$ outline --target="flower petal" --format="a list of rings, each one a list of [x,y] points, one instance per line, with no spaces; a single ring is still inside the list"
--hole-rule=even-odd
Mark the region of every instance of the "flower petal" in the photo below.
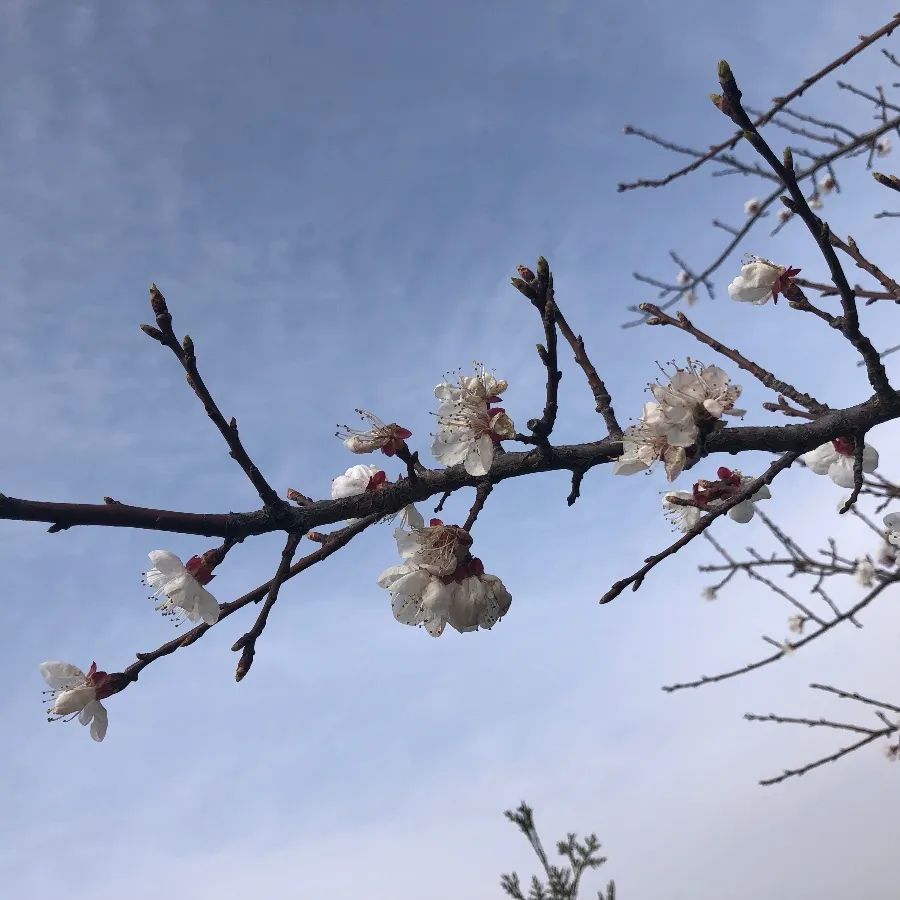
[[[149,553],[148,556],[156,569],[161,573],[170,577],[174,577],[184,572],[185,568],[180,558],[172,552],[163,550],[154,550]]]
[[[40,664],[40,671],[45,681],[54,690],[64,690],[83,685],[86,680],[85,673],[79,668],[71,664],[54,661],[50,661]]]

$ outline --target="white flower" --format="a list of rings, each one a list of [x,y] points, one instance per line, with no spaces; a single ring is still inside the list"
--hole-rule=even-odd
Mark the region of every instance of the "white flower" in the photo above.
[[[872,560],[868,557],[857,559],[854,574],[856,581],[862,586],[867,588],[873,585],[876,570]]]
[[[451,592],[450,587],[426,571],[407,564],[388,568],[379,576],[378,584],[390,592],[392,600],[392,611],[398,622],[409,625],[422,625],[434,637],[439,637],[442,633],[449,617],[449,612]]]
[[[689,360],[687,369],[677,368],[671,377],[668,385],[655,384],[651,386],[652,393],[662,407],[684,407],[691,411],[692,418],[696,419],[702,409],[715,418],[720,418],[724,414],[739,416],[744,416],[745,410],[735,410],[733,405],[743,390],[739,385],[731,385],[729,376],[718,366],[701,366],[693,360]]]
[[[834,177],[828,172],[819,182],[819,189],[822,193],[829,194],[835,189],[836,185]]]
[[[817,474],[829,476],[834,483],[844,488],[852,488],[854,483],[853,473],[855,448],[853,440],[845,438],[838,438],[802,455],[801,458],[810,470]],[[879,460],[877,451],[868,444],[864,444],[862,469],[864,473],[871,473],[877,468]]]
[[[498,577],[482,573],[474,574],[460,580],[458,584],[454,584],[451,598],[449,614],[449,624],[460,633],[481,629],[490,629],[509,610],[511,603],[511,595]]]
[[[377,583],[391,593],[393,614],[400,623],[411,625],[422,625],[434,637],[440,636],[448,623],[459,632],[489,629],[508,611],[512,598],[499,578],[485,573],[482,561],[469,553],[472,541],[468,533],[457,526],[444,525],[439,519],[432,519],[429,527],[415,527],[408,531],[396,529],[394,533],[404,563],[384,570]]]
[[[451,576],[455,573],[459,565],[467,559],[472,542],[470,534],[458,526],[444,525],[439,519],[432,519],[430,526],[415,528],[409,531],[397,528],[394,533],[400,555],[408,564],[438,577]]]
[[[408,529],[424,528],[425,526],[423,517],[413,504],[408,504],[401,512],[401,518],[400,527]]]
[[[346,470],[344,474],[336,477],[332,482],[331,491],[331,499],[339,499],[357,495],[364,493],[368,490],[374,490],[376,486],[384,483],[386,479],[385,472],[376,466],[368,465],[355,465]]]
[[[693,306],[697,301],[698,297],[695,291],[691,290],[684,295],[685,299],[689,306]]]
[[[884,517],[883,521],[886,531],[885,537],[889,544],[896,546],[900,546],[900,513],[890,513]]]
[[[760,202],[756,196],[747,200],[744,205],[744,210],[747,215],[754,215],[758,213],[760,209]]]
[[[803,615],[793,615],[788,618],[789,629],[793,632],[798,633],[802,633],[804,627],[807,620]]]
[[[795,652],[796,647],[787,640],[779,645],[779,650],[780,649],[783,655],[789,655]]]
[[[777,299],[779,293],[783,293],[789,282],[789,280],[801,270],[781,266],[760,258],[753,258],[751,262],[744,264],[741,269],[741,274],[732,281],[728,288],[729,295],[735,300],[761,305],[767,303],[769,299]]]
[[[400,426],[396,423],[386,424],[373,413],[358,408],[356,411],[360,418],[369,423],[370,428],[362,430],[352,429],[347,426],[340,426],[336,436],[342,439],[344,444],[351,452],[359,454],[373,452],[379,449],[385,456],[393,456],[399,449],[405,445],[405,440],[411,436],[412,432]]]
[[[815,195],[809,199],[808,204],[811,210],[816,210],[823,208],[823,203],[819,196]]]
[[[447,467],[462,463],[470,475],[486,475],[492,463],[496,446],[501,441],[515,437],[515,424],[502,408],[490,406],[500,400],[500,393],[508,387],[507,381],[498,379],[482,367],[474,376],[461,376],[457,387],[444,381],[435,388],[435,397],[441,401],[437,414],[439,429],[433,439],[432,454]]]
[[[460,633],[491,628],[510,608],[511,596],[499,578],[484,573],[478,560],[479,574],[468,575],[457,581],[451,578],[440,578],[408,564],[389,568],[378,578],[378,584],[391,593],[393,615],[402,624],[423,626],[432,637],[440,637],[448,623]]]
[[[713,601],[717,599],[717,588],[713,586],[708,586],[703,589],[702,594],[703,599],[707,601]]]
[[[695,526],[705,512],[713,511],[731,497],[745,489],[754,479],[721,466],[718,471],[719,481],[700,481],[696,484],[693,492],[681,491],[664,493],[662,500],[664,512],[669,521],[683,532],[688,532]],[[726,514],[735,521],[742,524],[749,522],[755,514],[755,503],[761,500],[772,498],[768,486],[763,485],[758,491],[729,509]],[[691,505],[681,504],[677,500],[690,501]]]
[[[786,207],[783,207],[779,209],[777,216],[780,223],[784,223],[792,216],[792,212]]]
[[[144,582],[154,590],[153,598],[165,595],[166,599],[156,608],[165,615],[174,615],[178,621],[187,619],[194,623],[202,621],[209,625],[215,624],[219,617],[220,610],[216,599],[201,585],[213,578],[212,573],[201,557],[194,556],[185,566],[177,555],[169,551],[155,550],[147,554],[154,566],[144,574]]]
[[[737,504],[727,511],[727,515],[736,522],[743,524],[749,522],[753,517],[755,513],[755,503],[767,499],[771,499],[771,493],[768,485],[764,485],[750,497]],[[754,480],[752,477],[742,476],[739,490],[743,490],[746,486]]]
[[[459,379],[459,388],[466,397],[471,400],[478,400],[488,403],[499,401],[502,395],[508,388],[508,382],[503,379],[497,379],[493,373],[486,371],[484,365],[476,363],[476,373],[472,376],[461,375]],[[439,399],[445,399],[438,396],[436,388],[435,396]]]
[[[883,751],[885,756],[888,760],[893,762],[900,759],[900,741],[896,744],[888,744]]]
[[[50,688],[48,702],[53,701],[48,712],[48,721],[77,717],[82,725],[90,725],[90,736],[97,742],[102,741],[107,731],[108,721],[107,711],[99,699],[110,695],[110,683],[108,673],[97,671],[96,664],[92,664],[87,674],[72,664],[51,661],[40,664],[40,672]]]
[[[884,135],[876,141],[875,148],[876,152],[879,157],[883,157],[889,154],[892,148],[892,143],[888,135]]]
[[[644,416],[641,422],[626,429],[622,439],[623,453],[614,463],[613,470],[616,475],[630,475],[648,468],[656,461],[663,460],[669,482],[674,480],[683,469],[686,462],[686,449],[697,441],[698,432],[689,409],[683,408],[665,408],[656,403],[649,402],[644,405]]]
[[[664,513],[670,522],[683,532],[688,532],[695,526],[703,514],[703,510],[696,506],[673,503],[674,499],[689,501],[693,502],[692,493],[685,491],[677,491],[664,494],[662,498]]]
[[[691,281],[691,277],[688,272],[682,269],[678,273],[676,277],[676,282],[678,286],[684,287],[688,285]]]

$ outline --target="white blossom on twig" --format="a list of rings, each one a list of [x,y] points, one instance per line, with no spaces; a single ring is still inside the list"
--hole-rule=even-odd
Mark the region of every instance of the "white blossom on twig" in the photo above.
[[[718,481],[699,480],[690,492],[685,491],[667,492],[662,499],[664,512],[669,521],[683,532],[688,532],[695,526],[705,512],[714,511],[729,499],[744,490],[755,479],[722,466],[718,470]],[[771,492],[766,484],[753,494],[731,507],[726,513],[729,518],[741,524],[749,522],[755,514],[755,502],[771,498]]]
[[[852,488],[854,484],[853,472],[855,453],[855,443],[852,439],[840,437],[832,441],[802,455],[801,458],[810,470],[819,475],[827,475],[836,484],[844,488]],[[863,473],[871,473],[877,468],[879,460],[878,452],[868,444],[864,444],[862,467]]]
[[[372,452],[379,450],[386,456],[393,456],[399,449],[405,445],[405,440],[411,436],[412,432],[396,423],[386,424],[373,413],[366,410],[355,410],[361,419],[369,423],[369,428],[360,430],[351,428],[347,426],[340,426],[336,436],[342,439],[344,444],[351,452],[359,454]]]
[[[485,573],[481,560],[470,555],[471,538],[462,528],[444,525],[439,519],[432,519],[429,527],[409,530],[397,529],[395,535],[404,563],[384,570],[377,583],[391,593],[393,615],[402,624],[423,626],[433,637],[441,636],[447,624],[461,632],[491,628],[510,608],[511,596],[499,578]]]
[[[800,272],[799,268],[781,266],[759,257],[751,257],[751,261],[744,264],[739,275],[729,284],[728,291],[732,299],[757,305],[763,305],[771,299],[775,300],[791,286],[793,277]]]
[[[663,461],[668,481],[674,480],[683,469],[686,462],[686,448],[697,442],[698,430],[690,410],[685,407],[671,408],[647,401],[644,405],[644,415],[640,423],[627,427],[622,437],[623,453],[613,464],[614,475],[630,475],[649,468],[657,461]]]
[[[144,583],[154,589],[153,599],[164,595],[166,599],[155,608],[164,614],[174,616],[179,623],[186,619],[194,623],[202,621],[209,625],[215,624],[219,617],[220,609],[215,597],[202,586],[214,577],[211,566],[201,556],[193,556],[186,565],[173,552],[162,550],[153,550],[148,555],[154,567],[143,574]]]
[[[668,385],[656,384],[651,385],[651,391],[661,407],[683,407],[689,409],[695,421],[700,415],[702,410],[715,418],[720,418],[724,415],[741,416],[745,415],[745,410],[735,409],[734,404],[743,391],[740,385],[732,385],[728,374],[719,367],[714,365],[704,366],[694,360],[689,359],[687,368],[678,367],[670,377]]]
[[[94,662],[86,674],[73,664],[51,661],[40,664],[41,674],[50,688],[47,701],[51,704],[48,710],[48,721],[64,720],[69,721],[77,716],[81,725],[90,725],[90,736],[97,742],[104,740],[108,725],[107,711],[100,701],[111,694],[110,677],[106,672],[98,671]]]
[[[441,402],[437,412],[438,428],[432,444],[432,453],[443,465],[450,466],[462,463],[470,475],[485,475],[490,468],[497,444],[515,436],[515,425],[503,408],[492,405],[502,400],[500,395],[509,386],[505,380],[498,379],[481,366],[474,376],[461,376],[457,385],[444,381],[435,388],[434,395]]]

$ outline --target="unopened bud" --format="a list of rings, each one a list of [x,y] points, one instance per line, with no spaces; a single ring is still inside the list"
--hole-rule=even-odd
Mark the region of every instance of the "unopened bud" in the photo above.
[[[154,313],[158,316],[168,314],[168,311],[165,298],[154,282],[150,287],[150,302]]]
[[[249,671],[252,665],[255,652],[252,645],[244,648],[238,664],[236,668],[235,677],[236,682],[240,682],[246,675]]]
[[[140,329],[150,337],[162,343],[164,337],[162,331],[155,327],[147,324],[141,324]]]

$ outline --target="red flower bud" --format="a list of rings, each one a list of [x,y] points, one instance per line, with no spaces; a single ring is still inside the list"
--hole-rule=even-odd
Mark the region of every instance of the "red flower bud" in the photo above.
[[[534,272],[527,267],[523,265],[518,265],[517,270],[521,278],[527,282],[531,282],[535,280],[536,276],[535,276]]]

